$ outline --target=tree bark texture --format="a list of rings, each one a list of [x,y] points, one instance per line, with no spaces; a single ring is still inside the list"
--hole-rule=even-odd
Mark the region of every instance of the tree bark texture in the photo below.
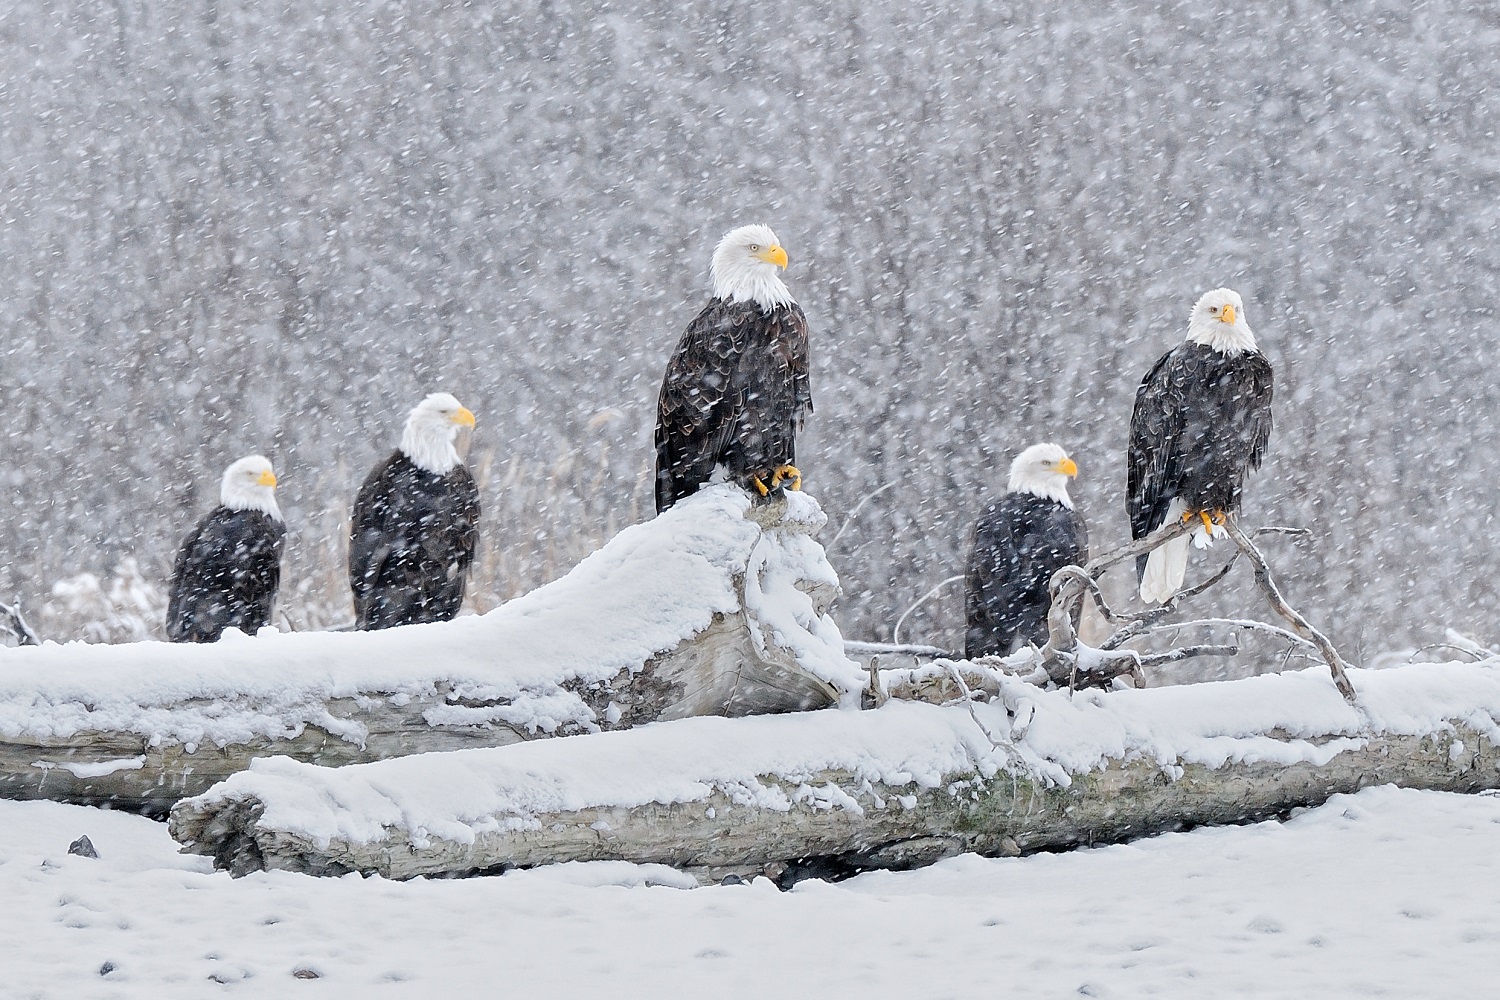
[[[277,869],[330,875],[356,871],[394,878],[498,871],[509,867],[607,859],[678,866],[711,877],[773,873],[817,859],[838,871],[913,867],[964,851],[1003,855],[1114,841],[1199,825],[1256,821],[1378,783],[1463,792],[1500,787],[1500,671],[1492,664],[1423,673],[1424,665],[1360,674],[1375,708],[1351,709],[1324,675],[1313,685],[1307,674],[1074,698],[1015,681],[1005,683],[994,702],[943,707],[895,703],[870,712],[816,712],[796,718],[807,731],[766,730],[782,762],[808,737],[807,766],[763,769],[752,779],[717,780],[695,752],[659,763],[664,788],[701,787],[701,794],[624,806],[578,793],[570,808],[532,812],[516,808],[481,816],[460,836],[435,836],[435,826],[403,812],[375,837],[315,836],[297,822],[266,819],[296,815],[284,806],[318,784],[316,773],[251,774],[173,809],[173,836],[233,873]],[[1162,720],[1155,727],[1197,726],[1180,757],[1164,761],[1157,751],[1123,750],[1093,766],[1067,765],[1071,728],[1104,712],[1125,729],[1153,710]],[[499,755],[531,750],[516,773],[546,772],[554,784],[618,761],[634,740],[667,740],[671,728],[707,721],[690,720],[627,733],[484,752]],[[920,755],[923,738],[911,736],[914,718],[939,734],[961,734],[967,757],[940,746],[941,775],[913,778],[922,768],[899,766],[883,781],[865,765],[818,767],[827,746],[863,738],[869,747]],[[398,802],[400,777],[374,764],[358,779]],[[773,720],[735,720],[702,737],[704,748],[730,746],[731,727],[750,727]],[[1261,732],[1226,722],[1247,711],[1266,722]],[[542,754],[568,753],[568,767],[547,771]],[[1202,717],[1180,699],[1216,698]],[[1439,706],[1418,723],[1406,708],[1414,703]],[[735,758],[757,760],[762,748],[734,748]],[[349,828],[335,809],[322,829]],[[1310,719],[1339,720],[1311,732]]]

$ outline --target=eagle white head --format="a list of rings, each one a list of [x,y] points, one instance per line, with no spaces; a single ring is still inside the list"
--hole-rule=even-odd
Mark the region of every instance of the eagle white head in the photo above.
[[[1077,465],[1058,444],[1040,443],[1026,448],[1011,462],[1007,492],[1027,492],[1039,497],[1052,500],[1070,509],[1074,507],[1067,491],[1068,479],[1077,476]]]
[[[1188,340],[1210,347],[1220,353],[1232,356],[1258,350],[1254,336],[1245,319],[1243,302],[1239,293],[1227,288],[1219,288],[1203,294],[1194,305],[1189,322]]]
[[[276,478],[270,460],[258,454],[238,459],[227,468],[222,478],[220,499],[223,507],[233,510],[258,510],[278,521],[283,519],[275,498]]]
[[[461,460],[453,444],[461,427],[474,428],[475,416],[450,393],[439,392],[428,395],[409,413],[399,449],[418,467],[438,475],[444,475],[460,464]]]
[[[721,239],[712,257],[711,274],[715,296],[729,302],[753,301],[766,313],[775,307],[792,305],[795,301],[777,273],[778,269],[785,270],[789,258],[774,233],[768,226],[756,224],[740,227],[730,231]]]

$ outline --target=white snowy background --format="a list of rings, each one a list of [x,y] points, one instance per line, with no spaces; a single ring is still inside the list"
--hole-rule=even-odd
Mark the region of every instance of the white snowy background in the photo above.
[[[290,528],[282,626],[305,628],[348,619],[341,568],[344,508],[368,466],[392,447],[405,409],[432,388],[450,389],[480,416],[471,453],[488,512],[472,607],[482,611],[552,578],[649,510],[649,430],[659,373],[677,335],[705,298],[707,253],[724,229],[755,218],[773,223],[793,258],[788,279],[812,320],[816,411],[799,458],[835,526],[882,485],[829,554],[846,588],[836,616],[848,639],[887,639],[899,610],[958,567],[972,518],[1015,450],[1042,437],[1068,445],[1083,469],[1075,491],[1101,545],[1122,537],[1123,446],[1132,390],[1153,359],[1182,336],[1188,304],[1205,287],[1234,285],[1279,375],[1271,458],[1247,491],[1247,518],[1313,528],[1312,540],[1275,549],[1289,596],[1354,659],[1439,638],[1441,625],[1495,640],[1496,339],[1500,15],[1490,5],[1372,0],[1275,6],[1082,0],[691,3],[212,0],[17,0],[0,11],[0,597],[20,596],[54,638],[143,639],[159,627],[159,593],[175,544],[207,506],[225,463],[253,450],[274,458]],[[175,852],[162,827],[137,817],[45,803],[0,803],[0,997],[346,996],[597,992],[615,995],[1470,996],[1493,992],[1500,961],[1500,800],[1380,788],[1276,822],[1019,860],[954,859],[927,870],[775,891],[768,883],[684,891],[673,872],[598,864],[463,881],[320,880],[272,873],[235,881]],[[956,646],[960,603],[952,590],[911,616],[909,636]],[[1250,610],[1245,590],[1218,592],[1217,611]],[[100,859],[65,854],[87,832]]]
[[[403,413],[427,390],[449,388],[479,415],[472,453],[487,511],[474,606],[482,610],[558,575],[619,528],[649,513],[650,424],[662,369],[677,336],[707,296],[707,258],[719,234],[750,218],[772,222],[792,256],[787,280],[811,316],[816,410],[799,456],[836,529],[862,496],[887,483],[830,554],[846,586],[839,617],[848,639],[884,639],[907,603],[957,570],[972,520],[1014,452],[1038,438],[1062,441],[1082,467],[1075,491],[1099,545],[1123,537],[1123,449],[1133,388],[1155,358],[1183,336],[1189,305],[1202,289],[1232,284],[1279,374],[1269,464],[1248,486],[1247,519],[1313,528],[1309,542],[1273,546],[1291,598],[1354,659],[1435,638],[1445,624],[1483,637],[1493,632],[1496,480],[1485,457],[1500,448],[1496,339],[1500,18],[1490,5],[1382,0],[1262,5],[1120,0],[824,0],[818,3],[394,2],[15,0],[0,12],[0,410],[3,422],[0,594],[36,608],[57,580],[110,572],[129,555],[158,582],[230,459],[258,450],[275,460],[289,529],[285,620],[298,628],[350,619],[340,565],[344,509],[368,467],[394,445]],[[906,637],[957,646],[961,603],[953,588],[910,618]],[[77,635],[80,618],[59,613],[53,637]]]

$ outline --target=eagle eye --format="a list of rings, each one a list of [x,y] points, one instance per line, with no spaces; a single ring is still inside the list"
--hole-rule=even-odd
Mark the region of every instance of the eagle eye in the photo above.
[[[752,253],[759,252],[760,248],[759,244],[750,244],[749,249]]]

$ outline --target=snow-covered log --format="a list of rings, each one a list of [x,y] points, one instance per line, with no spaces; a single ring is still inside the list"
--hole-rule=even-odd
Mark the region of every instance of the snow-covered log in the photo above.
[[[173,836],[234,873],[266,868],[330,874],[358,871],[400,878],[577,860],[616,859],[670,864],[715,876],[766,871],[814,857],[852,868],[911,866],[963,851],[1003,854],[1125,838],[1189,825],[1251,821],[1377,783],[1463,791],[1500,787],[1500,659],[1480,664],[1420,664],[1358,673],[1359,706],[1346,703],[1324,669],[1181,687],[1068,693],[1002,677],[994,700],[944,706],[895,700],[874,711],[833,710],[775,717],[685,720],[633,730],[499,748],[417,756],[339,769],[269,758],[172,810]]]
[[[229,634],[217,644],[56,645],[0,649],[0,796],[42,797],[159,812],[271,753],[333,766],[427,751],[508,744],[541,736],[577,734],[704,714],[743,715],[824,707],[865,685],[866,674],[845,657],[837,628],[824,612],[837,593],[837,578],[813,536],[826,520],[814,499],[800,493],[754,507],[745,492],[727,485],[708,489],[649,522],[627,528],[565,577],[482,616],[370,633]]]

